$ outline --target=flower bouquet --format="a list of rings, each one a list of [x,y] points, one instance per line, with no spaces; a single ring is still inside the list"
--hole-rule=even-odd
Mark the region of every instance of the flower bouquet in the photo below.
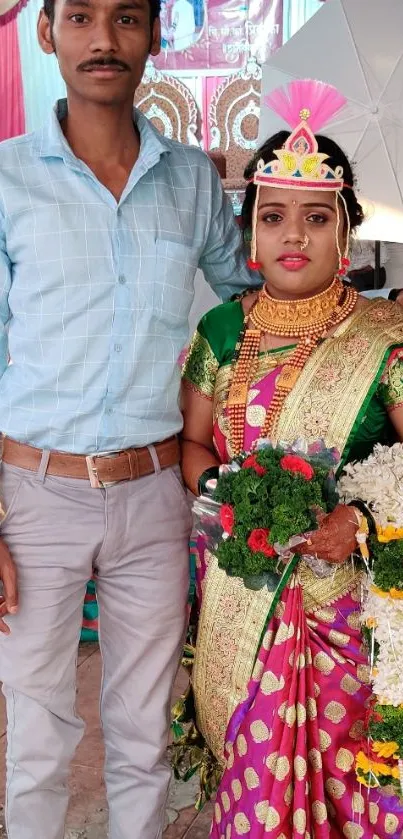
[[[347,502],[359,498],[366,503],[374,518],[377,532],[369,540],[370,558],[362,615],[362,627],[369,646],[373,698],[367,716],[367,739],[357,756],[356,769],[359,781],[368,787],[394,785],[397,792],[403,795],[403,445],[399,443],[391,447],[376,445],[373,453],[365,462],[348,464],[339,481],[338,490],[342,500]]]
[[[328,513],[338,501],[335,494],[334,469],[339,457],[335,450],[327,450],[321,441],[307,448],[299,441],[290,447],[273,445],[263,440],[253,454],[244,454],[231,463],[220,468],[219,477],[210,496],[203,496],[195,502],[196,528],[205,538],[208,546],[217,556],[218,564],[228,575],[241,577],[247,587],[255,589],[268,585],[271,589],[275,588],[283,572],[282,560],[288,560],[293,554],[292,548],[305,540],[302,534],[317,527],[316,515],[319,509]]]

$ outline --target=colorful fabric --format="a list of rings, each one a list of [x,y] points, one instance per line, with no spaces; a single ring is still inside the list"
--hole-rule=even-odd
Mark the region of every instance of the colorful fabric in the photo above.
[[[95,580],[93,579],[88,583],[84,602],[81,638],[81,642],[98,642],[98,606],[96,594],[96,587]]]
[[[227,764],[216,801],[211,837],[247,835],[251,839],[279,839],[283,837],[325,839],[398,836],[403,827],[403,808],[391,793],[360,789],[356,781],[354,765],[363,730],[363,711],[371,691],[364,681],[368,661],[361,649],[358,603],[359,591],[353,591],[319,613],[305,613],[303,603],[303,591],[297,579],[286,590],[265,635],[248,689],[248,699],[237,708],[227,730],[226,756]]]
[[[266,623],[273,595],[266,590],[248,591],[239,578],[231,578],[218,568],[216,558],[208,554],[201,539],[198,543],[197,592],[199,599],[199,623],[193,682],[198,725],[223,768],[223,777],[217,794],[211,839],[246,836],[252,839],[342,839],[386,839],[390,836],[399,837],[403,829],[403,804],[387,788],[365,791],[357,782],[354,765],[364,728],[365,708],[369,698],[367,657],[359,627],[361,575],[349,562],[337,567],[331,577],[319,580],[302,560],[287,585],[272,618]],[[388,413],[396,384],[395,366],[403,345],[403,317],[385,302],[375,301],[362,312],[352,316],[332,338],[317,349],[286,404],[280,419],[280,439],[324,436],[328,445],[337,445],[344,460],[360,457],[377,442],[388,440],[392,430]],[[239,304],[225,304],[203,319],[199,332],[197,365],[191,351],[183,370],[191,385],[213,399],[214,444],[222,462],[229,460],[231,452],[225,406],[231,358],[242,323],[242,310]],[[249,449],[258,435],[274,390],[275,381],[291,347],[260,355],[258,370],[248,395],[244,446]]]
[[[17,21],[10,16],[10,20],[6,24],[6,18],[0,19],[0,100],[1,104],[0,113],[0,141],[22,133],[25,129],[22,79],[18,39]],[[12,108],[4,107],[7,102],[12,102]]]
[[[388,363],[393,361],[392,351],[403,342],[403,315],[398,309],[387,301],[374,300],[364,309],[355,314],[335,332],[331,339],[323,342],[315,351],[286,402],[280,420],[277,433],[279,439],[291,441],[302,435],[311,442],[321,436],[329,446],[336,446],[346,460],[361,459],[368,456],[376,442],[389,443],[392,428],[388,414],[390,403],[395,399],[396,381],[401,367],[392,368],[388,379]],[[243,322],[241,302],[232,302],[217,307],[206,315],[199,324],[197,336],[193,340],[183,371],[184,380],[199,393],[213,399],[215,420],[222,430],[226,441],[227,457],[232,455],[229,443],[225,412],[231,361]],[[258,390],[272,389],[276,378],[293,346],[260,353],[258,370],[249,395],[248,413],[252,423],[260,426],[267,410],[269,394],[265,392],[259,397]]]
[[[399,348],[393,351],[391,354],[387,368],[381,380],[380,389],[380,394],[382,399],[388,410],[392,410],[403,404],[403,350]]]

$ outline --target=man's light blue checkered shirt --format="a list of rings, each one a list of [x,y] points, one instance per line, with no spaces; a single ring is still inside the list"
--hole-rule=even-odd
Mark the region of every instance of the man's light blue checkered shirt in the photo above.
[[[140,153],[119,204],[85,164],[74,156],[58,124],[67,106],[62,101],[43,130],[0,144],[0,430],[16,439],[36,446],[80,453],[115,450],[157,442],[181,430],[181,416],[178,405],[179,375],[177,360],[186,340],[195,271],[200,266],[213,289],[224,299],[250,282],[239,248],[239,235],[229,203],[224,199],[218,175],[206,155],[199,150],[162,138],[142,114],[134,112],[141,139]]]

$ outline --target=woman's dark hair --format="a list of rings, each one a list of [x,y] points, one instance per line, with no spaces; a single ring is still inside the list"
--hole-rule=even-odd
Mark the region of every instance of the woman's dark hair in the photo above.
[[[352,231],[362,224],[364,217],[363,209],[357,199],[354,189],[354,176],[350,162],[338,144],[328,137],[321,135],[315,135],[318,143],[319,152],[328,155],[326,163],[333,169],[340,165],[343,169],[343,180],[346,185],[341,192],[346,204],[350,225]],[[275,159],[275,150],[281,149],[290,135],[288,131],[281,131],[270,138],[261,146],[247,166],[244,172],[245,179],[250,181],[257,167],[258,161],[262,158],[266,164]],[[252,217],[257,187],[252,183],[248,183],[242,209],[242,227],[244,234],[252,227]]]
[[[148,0],[150,7],[150,19],[151,27],[153,24],[155,19],[156,19],[160,16],[161,4],[161,0]],[[54,19],[55,5],[56,0],[44,0],[44,5],[43,7],[45,14],[52,23]]]

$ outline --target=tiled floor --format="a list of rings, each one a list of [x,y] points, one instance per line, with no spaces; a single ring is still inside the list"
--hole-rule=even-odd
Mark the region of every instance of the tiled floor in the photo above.
[[[78,674],[78,709],[86,724],[86,734],[77,752],[72,768],[70,784],[71,788],[71,798],[68,818],[66,839],[107,839],[106,824],[107,819],[105,793],[102,777],[103,757],[103,747],[100,733],[98,711],[98,702],[101,667],[99,651],[97,645],[84,645],[80,648]],[[175,819],[164,832],[164,839],[208,839],[211,809],[207,807],[199,815],[192,804],[194,792],[192,788],[182,784],[174,786],[170,798],[168,814],[170,820]],[[1,804],[4,800],[4,773],[5,721],[4,704],[1,698],[0,705],[0,786]],[[176,697],[181,693],[187,676],[181,672],[178,677],[175,689]],[[0,839],[5,836],[2,823],[0,829]]]

